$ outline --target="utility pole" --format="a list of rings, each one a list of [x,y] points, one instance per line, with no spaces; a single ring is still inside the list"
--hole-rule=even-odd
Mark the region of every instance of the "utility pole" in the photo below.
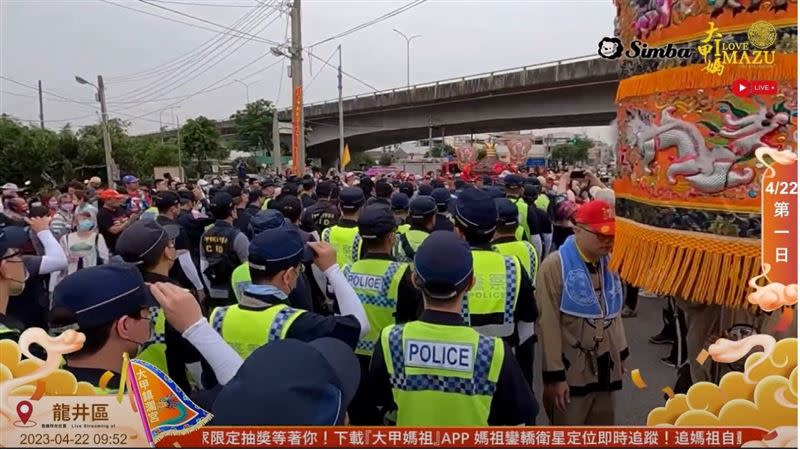
[[[186,181],[183,174],[182,162],[181,141],[181,132],[179,116],[175,114],[175,124],[177,131],[177,145],[179,164],[179,173],[182,181]]]
[[[43,129],[45,128],[44,122],[43,105],[42,84],[41,80],[38,80],[38,88],[39,106],[40,128]]]
[[[296,175],[300,176],[304,175],[306,154],[305,151],[305,133],[303,102],[303,82],[302,59],[301,13],[301,0],[293,0],[291,11],[291,31],[292,35],[291,60],[291,73],[293,92],[293,112],[292,116],[293,130],[293,158],[295,158],[295,165]]]
[[[273,147],[272,151],[273,163],[273,167],[277,174],[279,174],[281,170],[281,158],[280,135],[280,126],[277,109],[275,109],[273,113],[272,126],[272,139]],[[284,76],[283,72],[280,76]]]
[[[339,172],[341,173],[344,169],[343,161],[344,151],[344,126],[343,105],[342,58],[341,44],[338,47],[339,58],[338,69],[338,101],[339,123]]]
[[[113,176],[113,168],[114,164],[112,156],[112,151],[107,112],[105,92],[103,79],[101,75],[97,75],[97,79],[98,99],[101,105],[101,113],[103,125],[103,139],[105,158],[106,163],[108,184],[110,188],[116,188]]]

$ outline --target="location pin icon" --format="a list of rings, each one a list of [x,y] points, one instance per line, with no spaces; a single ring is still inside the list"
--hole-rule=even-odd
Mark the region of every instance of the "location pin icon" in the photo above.
[[[33,411],[32,404],[28,401],[21,401],[17,404],[16,409],[17,413],[23,425],[27,423],[31,416]]]

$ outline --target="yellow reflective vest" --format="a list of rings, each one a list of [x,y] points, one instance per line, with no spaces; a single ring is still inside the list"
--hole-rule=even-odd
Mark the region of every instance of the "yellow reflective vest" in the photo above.
[[[358,260],[360,256],[362,242],[357,227],[345,227],[337,225],[324,229],[321,236],[322,241],[330,243],[336,249],[337,262],[341,268]]]
[[[487,337],[468,327],[443,325],[416,321],[388,327],[381,332],[381,348],[390,379],[394,401],[397,406],[397,426],[487,426],[493,397],[505,354],[502,340],[495,337]]]
[[[472,326],[482,334],[489,336],[504,337],[510,336],[514,330],[514,313],[521,283],[521,262],[515,257],[502,255],[492,250],[474,249],[472,251],[475,285],[466,295],[462,307],[462,315],[466,325]]]
[[[306,311],[299,309],[295,309],[283,304],[279,304],[261,309],[248,309],[235,305],[215,308],[208,319],[212,326],[222,337],[244,360],[257,348],[269,342],[285,338],[286,334],[294,321]]]

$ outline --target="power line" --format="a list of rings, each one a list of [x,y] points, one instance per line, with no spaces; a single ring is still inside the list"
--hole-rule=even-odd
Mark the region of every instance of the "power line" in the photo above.
[[[43,121],[49,123],[58,122],[69,122],[77,120],[80,120],[88,118],[97,117],[97,114],[92,114],[88,115],[82,116],[62,119],[51,119],[45,120]],[[2,113],[2,117],[3,116],[9,117],[17,120],[21,122],[33,122],[38,124],[40,121],[40,119],[30,119],[20,118],[12,114]]]
[[[325,39],[315,42],[307,47],[313,47],[342,37],[373,25],[387,19],[402,13],[422,4],[428,0],[415,0],[407,4],[376,18],[356,26]]]
[[[82,101],[62,96],[49,91],[43,89],[42,92],[67,102],[72,103],[83,105],[94,105],[96,102],[90,102]],[[14,80],[0,74],[0,78],[15,84],[38,92],[38,87],[30,85]]]
[[[140,103],[181,87],[194,80],[226,59],[241,48],[247,41],[243,41],[229,52],[225,54],[236,42],[239,38],[228,37],[210,48],[204,54],[200,54],[191,61],[155,80],[151,81],[147,85],[124,94],[115,102],[111,104],[134,103]],[[256,26],[266,9],[263,9],[260,13],[249,20],[252,24],[244,27],[249,30]],[[279,13],[274,19],[263,26],[258,32],[262,32],[279,18]],[[215,61],[211,60],[215,55],[222,57]],[[274,10],[269,12],[263,19],[273,14]]]
[[[379,89],[352,75],[342,70],[342,74],[350,78],[375,91],[379,91]],[[334,66],[316,55],[314,53],[310,53],[311,56],[316,59],[321,61],[328,66],[337,70],[338,72],[338,67]]]
[[[173,22],[182,24],[201,29],[217,33],[221,33],[239,37],[242,35],[229,32],[223,31],[188,22],[152,13],[120,4],[107,0],[100,0],[101,2],[118,7],[126,9]],[[273,45],[277,45],[277,43],[266,39],[261,38],[257,37],[251,37],[250,40],[254,40],[259,42]]]
[[[314,81],[319,75],[325,67],[326,66],[322,66],[312,78],[309,82],[303,89],[306,90],[312,85]],[[336,53],[339,49],[334,49],[332,53],[330,55],[325,62],[326,62],[326,65],[330,60]]]
[[[219,7],[230,7],[249,8],[253,6],[252,4],[247,5],[245,4],[222,4],[216,3],[194,2],[187,2],[172,0],[150,0],[157,3],[163,3],[180,5],[191,6]]]
[[[162,107],[144,114],[132,117],[132,120],[134,120],[142,118],[158,112],[162,110],[179,104],[183,101],[187,99],[206,92],[217,89],[213,87],[226,79],[230,79],[238,73],[269,55],[271,53],[266,53],[253,60],[235,70],[221,79],[211,84],[200,90],[186,96],[181,100]],[[276,60],[271,64],[260,70],[265,70],[274,66],[283,60],[283,57],[279,60]],[[236,82],[231,81],[228,85],[234,84]],[[218,88],[224,87],[223,85]]]
[[[218,32],[215,36],[210,38],[190,51],[177,57],[172,61],[147,69],[124,76],[108,77],[113,83],[120,83],[133,82],[142,79],[151,78],[161,74],[182,63],[192,59],[192,55],[196,53],[201,53],[212,44],[220,40],[224,33]],[[234,22],[231,26],[238,27],[254,14],[259,8],[258,4]]]
[[[283,80],[285,76],[284,72],[286,59],[281,57],[281,69],[279,79],[278,87],[274,105],[276,109],[281,96]],[[288,13],[286,16],[286,22],[284,34],[284,40],[288,42],[290,20],[290,16]]]
[[[152,3],[148,0],[138,0],[139,2],[147,4],[185,17],[190,18],[231,31],[240,33],[245,36],[268,43],[275,45],[279,45],[279,43],[271,40],[265,39],[255,35],[239,31],[214,22],[179,11],[160,5]]]

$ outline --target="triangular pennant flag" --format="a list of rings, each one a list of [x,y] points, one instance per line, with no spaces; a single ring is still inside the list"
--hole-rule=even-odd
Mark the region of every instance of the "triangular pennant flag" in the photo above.
[[[342,156],[342,169],[343,169],[348,165],[351,160],[349,148],[348,144],[345,144]]]
[[[165,436],[186,434],[200,427],[213,417],[210,413],[197,406],[169,377],[153,365],[141,360],[135,359],[130,361],[128,375],[131,381],[132,394],[135,396],[139,412],[149,442],[152,446]]]

